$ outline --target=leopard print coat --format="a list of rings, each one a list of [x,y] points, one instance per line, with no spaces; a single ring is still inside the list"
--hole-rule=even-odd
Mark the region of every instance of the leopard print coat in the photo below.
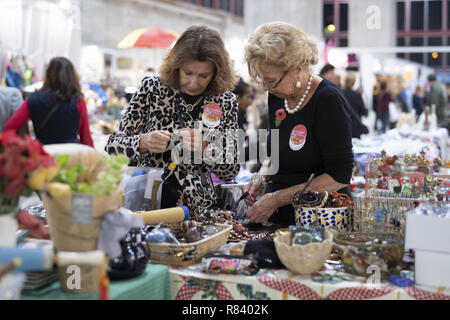
[[[173,133],[177,129],[182,128],[174,106],[177,101],[182,118],[186,128],[194,128],[194,123],[202,120],[202,111],[195,120],[186,108],[178,90],[169,88],[162,84],[159,76],[150,76],[144,78],[138,90],[134,95],[114,132],[109,136],[105,149],[110,154],[124,154],[130,159],[137,161],[137,167],[149,167],[164,168],[163,179],[167,179],[169,175],[174,174],[184,191],[184,198],[191,208],[211,208],[216,205],[217,200],[210,175],[212,171],[220,180],[229,181],[236,177],[240,170],[240,166],[237,160],[237,135],[227,134],[229,129],[238,129],[238,109],[235,95],[229,91],[217,96],[206,96],[201,105],[205,106],[211,103],[215,103],[220,106],[222,113],[219,124],[213,122],[214,128],[203,123],[203,139],[209,142],[214,142],[219,133],[223,134],[222,147],[218,147],[220,143],[210,143],[207,148],[210,152],[203,152],[203,160],[201,165],[178,163],[174,170],[169,169],[169,164],[173,161],[167,155],[148,152],[140,155],[139,148],[140,135],[157,130],[167,130]],[[173,149],[177,145],[172,136],[171,144]],[[201,170],[205,173],[202,180]],[[222,153],[222,157],[216,156]]]

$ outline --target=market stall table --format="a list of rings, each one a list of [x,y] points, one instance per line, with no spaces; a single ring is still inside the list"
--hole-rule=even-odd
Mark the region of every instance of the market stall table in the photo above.
[[[201,272],[201,265],[197,264],[189,267],[168,269],[170,273],[172,300],[195,300],[204,299],[209,300],[213,299],[224,300],[318,300],[322,299],[337,300],[364,300],[369,299],[392,300],[450,300],[450,288],[436,287],[411,286],[402,288],[387,282],[381,282],[378,286],[367,284],[365,278],[355,276],[345,273],[329,269],[310,276],[296,275],[287,270],[263,269],[253,276],[226,275],[222,274],[218,275],[208,274]]]
[[[149,264],[143,274],[138,277],[124,280],[115,280],[110,282],[109,291],[109,300],[167,300],[171,298],[168,266]],[[61,290],[59,281],[55,281],[52,285],[36,290],[22,290],[21,300],[95,300],[99,298],[99,293],[95,292],[79,294],[66,293]]]

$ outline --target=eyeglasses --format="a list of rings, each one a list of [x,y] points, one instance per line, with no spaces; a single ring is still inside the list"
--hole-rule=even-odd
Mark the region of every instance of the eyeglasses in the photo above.
[[[262,79],[258,77],[257,81],[263,86],[266,91],[270,91],[275,89],[282,81],[289,71],[285,71],[278,81],[272,80],[270,80],[266,82],[262,80]]]

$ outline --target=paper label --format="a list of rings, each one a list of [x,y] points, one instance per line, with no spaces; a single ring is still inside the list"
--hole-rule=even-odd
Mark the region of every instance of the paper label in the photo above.
[[[93,198],[91,195],[79,194],[72,194],[71,203],[71,220],[73,223],[86,224],[91,224],[93,219]]]

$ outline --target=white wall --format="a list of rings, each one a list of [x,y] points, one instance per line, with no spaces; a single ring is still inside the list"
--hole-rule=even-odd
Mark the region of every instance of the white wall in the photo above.
[[[77,66],[81,42],[81,32],[79,2],[78,0],[72,0],[69,6],[64,8],[60,6],[60,2],[55,0],[0,0],[0,62],[4,61],[5,57],[10,54],[19,55],[25,55],[28,62],[32,62],[35,66],[39,79],[43,76],[46,64],[54,56],[64,56],[68,58]],[[3,73],[5,64],[3,63],[1,65]]]
[[[396,45],[396,0],[349,0],[349,18],[348,43],[349,47],[388,47]]]

